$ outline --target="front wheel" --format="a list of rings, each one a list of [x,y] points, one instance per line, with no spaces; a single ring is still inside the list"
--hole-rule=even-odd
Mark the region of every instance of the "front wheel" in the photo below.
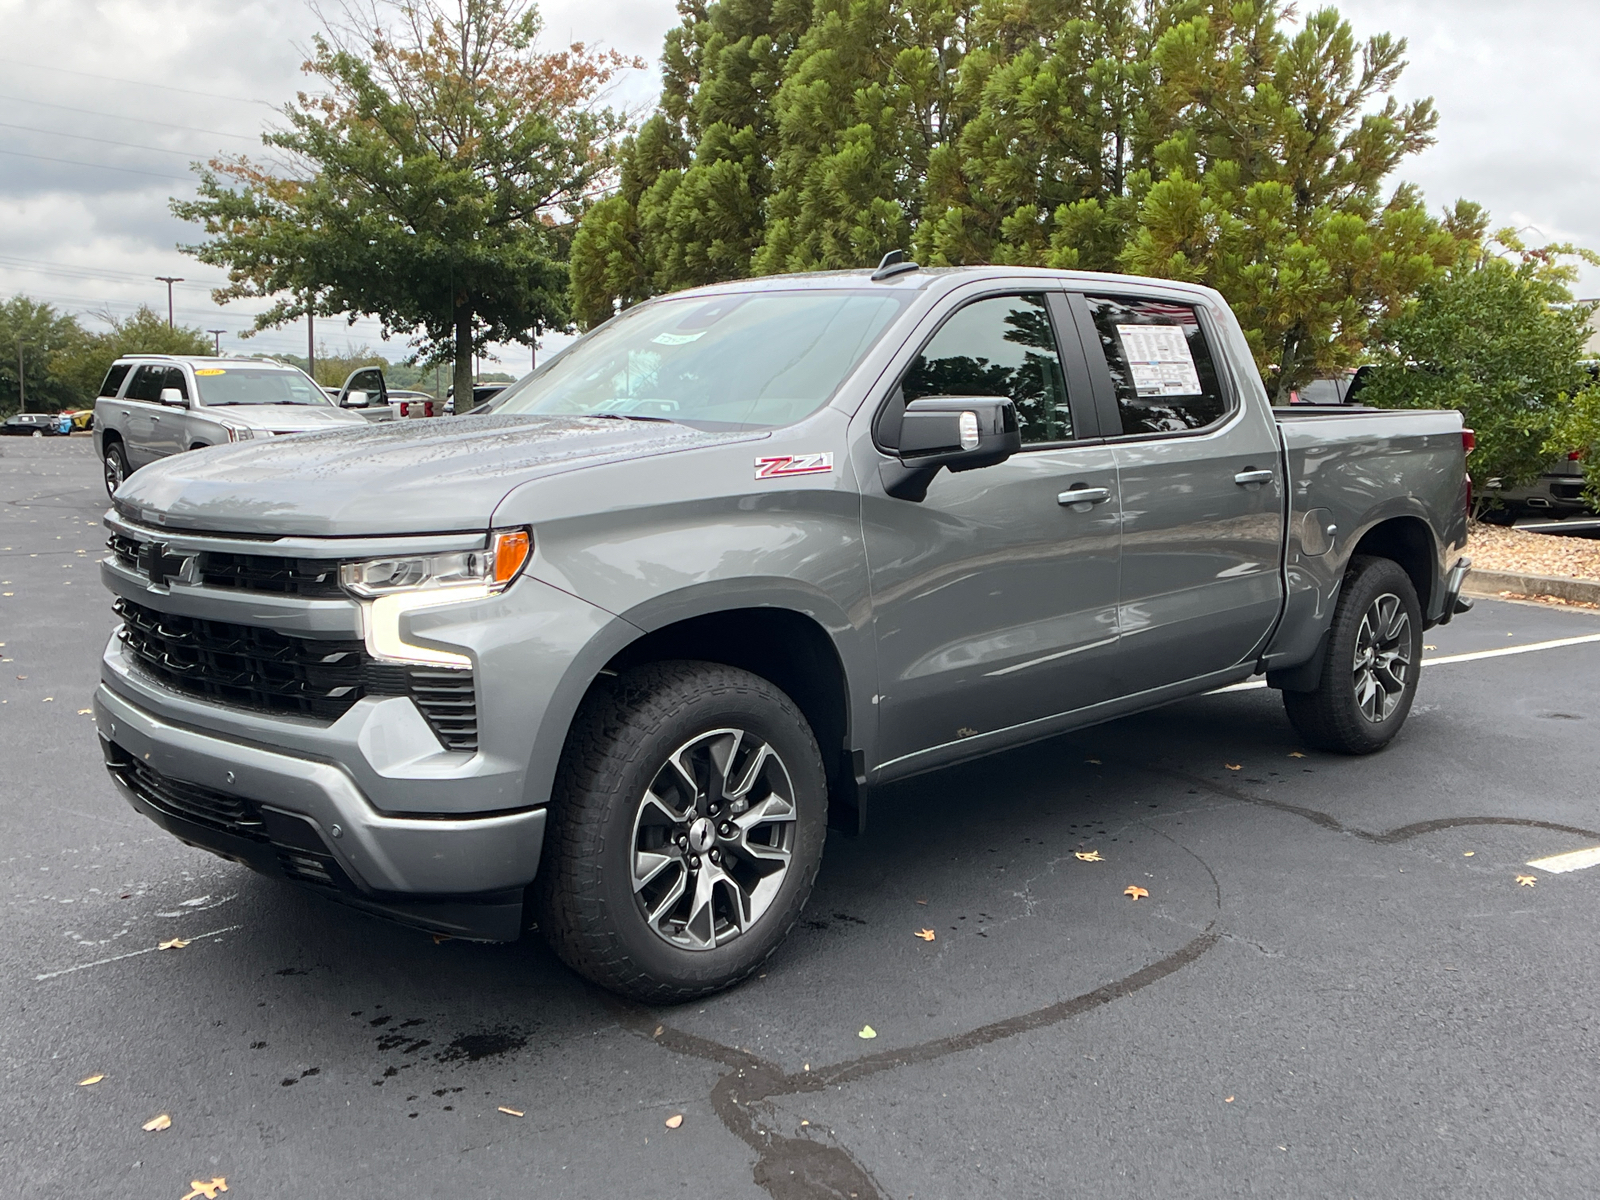
[[[666,662],[630,670],[586,701],[573,726],[558,774],[543,862],[535,889],[542,930],[558,955],[579,974],[608,989],[652,1003],[683,1001],[727,987],[752,973],[784,939],[808,898],[821,858],[826,829],[827,784],[821,757],[810,726],[789,697],[765,679],[735,668],[702,662]]]
[[[1415,698],[1421,662],[1422,616],[1411,577],[1393,560],[1362,556],[1353,558],[1345,576],[1328,637],[1320,682],[1314,691],[1282,693],[1289,720],[1304,739],[1316,748],[1349,754],[1367,754],[1387,746],[1404,723]]]

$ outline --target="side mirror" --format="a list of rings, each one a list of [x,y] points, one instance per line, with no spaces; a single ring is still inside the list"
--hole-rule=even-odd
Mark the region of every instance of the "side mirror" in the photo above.
[[[1021,437],[1014,402],[1006,397],[926,397],[909,402],[903,415],[896,461],[880,463],[880,476],[888,495],[919,503],[941,467],[958,472],[999,464],[1021,449]]]
[[[162,404],[175,407],[187,407],[187,401],[179,389],[170,387],[161,388],[159,399]]]
[[[369,405],[369,394],[365,391],[351,391],[346,394],[342,402],[343,406],[349,408],[363,408]]]

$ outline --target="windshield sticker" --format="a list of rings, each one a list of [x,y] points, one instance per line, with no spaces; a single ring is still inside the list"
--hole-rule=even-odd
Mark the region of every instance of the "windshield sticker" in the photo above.
[[[670,346],[687,344],[695,341],[704,336],[705,330],[691,333],[660,333],[650,340],[655,343]]]
[[[772,478],[821,473],[831,473],[833,469],[833,455],[830,451],[796,455],[781,455],[758,457],[755,461],[755,478],[759,480]]]
[[[226,374],[225,369],[215,368],[208,368],[204,369],[196,369],[194,373],[198,376],[217,376]]]
[[[1168,325],[1120,325],[1116,327],[1138,396],[1186,396],[1203,394],[1195,364],[1183,327]]]

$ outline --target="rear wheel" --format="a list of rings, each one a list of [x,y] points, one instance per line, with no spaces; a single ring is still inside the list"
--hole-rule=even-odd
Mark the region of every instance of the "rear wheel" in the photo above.
[[[1421,609],[1409,575],[1392,559],[1355,557],[1346,573],[1331,626],[1318,687],[1310,692],[1284,691],[1283,698],[1290,721],[1305,740],[1317,748],[1348,754],[1367,754],[1387,746],[1404,723],[1414,699],[1420,668],[1422,627]]]
[[[104,480],[108,495],[114,495],[117,488],[125,479],[128,473],[125,453],[119,441],[112,441],[104,448]]]
[[[820,862],[826,830],[827,779],[811,727],[789,698],[767,680],[730,666],[674,661],[637,668],[588,700],[575,723],[560,767],[543,864],[536,886],[541,928],[560,957],[583,976],[609,989],[649,1002],[682,1001],[727,987],[753,972],[782,941],[805,905]]]

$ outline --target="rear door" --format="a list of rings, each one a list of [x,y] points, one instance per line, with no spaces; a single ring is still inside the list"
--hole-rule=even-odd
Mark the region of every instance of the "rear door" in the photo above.
[[[159,456],[155,448],[158,441],[159,418],[164,410],[159,398],[166,379],[166,365],[140,364],[135,369],[124,394],[123,402],[126,414],[123,433],[130,466],[134,468],[144,466]]]
[[[929,395],[1001,395],[1017,403],[1024,449],[1003,464],[956,474],[940,471],[920,503],[889,497],[870,476],[863,487],[863,519],[880,668],[878,767],[895,775],[964,756],[977,747],[1021,741],[1052,716],[1111,698],[1114,688],[1119,539],[1117,481],[1113,451],[1098,441],[1092,392],[1065,295],[1021,290],[975,298],[944,314],[898,377],[875,420],[876,445],[892,449],[906,402]],[[1062,500],[1074,490],[1084,494],[1078,503]]]
[[[1126,696],[1221,671],[1256,655],[1276,620],[1282,603],[1283,494],[1277,428],[1264,404],[1247,404],[1221,350],[1220,332],[1205,307],[1155,295],[1091,294],[1073,296],[1072,305],[1094,373],[1101,425],[1110,432],[1122,494],[1122,558],[1118,624],[1121,634],[1119,671]]]

